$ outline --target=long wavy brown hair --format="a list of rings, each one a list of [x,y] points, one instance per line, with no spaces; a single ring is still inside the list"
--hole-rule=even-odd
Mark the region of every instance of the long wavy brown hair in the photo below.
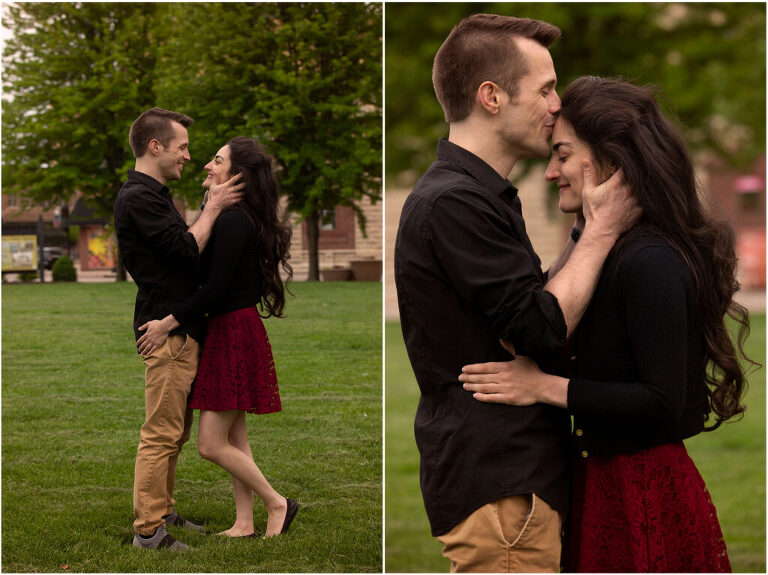
[[[708,418],[713,414],[715,420],[706,430],[716,429],[723,422],[745,412],[742,397],[746,389],[746,381],[738,355],[755,365],[744,353],[743,345],[749,333],[748,311],[732,299],[740,287],[736,279],[735,235],[731,225],[703,207],[695,176],[692,161],[682,138],[673,124],[663,113],[655,96],[658,90],[650,86],[641,87],[620,79],[581,77],[569,84],[563,95],[560,115],[573,129],[578,138],[590,147],[598,167],[604,170],[621,169],[644,214],[636,226],[623,240],[644,229],[664,238],[678,251],[689,268],[697,295],[697,308],[700,315],[705,341],[705,357],[702,380],[706,390],[704,411]],[[739,325],[737,340],[738,354],[724,321],[727,314]]]
[[[256,141],[246,137],[236,137],[227,142],[230,150],[231,175],[239,173],[243,175],[241,181],[245,184],[244,197],[236,206],[244,211],[254,225],[258,235],[259,245],[264,249],[258,262],[262,283],[262,311],[266,310],[265,316],[283,317],[286,288],[283,283],[280,272],[281,266],[287,277],[286,283],[293,278],[293,270],[288,262],[291,236],[291,229],[280,222],[278,211],[280,188],[273,169],[273,159]]]

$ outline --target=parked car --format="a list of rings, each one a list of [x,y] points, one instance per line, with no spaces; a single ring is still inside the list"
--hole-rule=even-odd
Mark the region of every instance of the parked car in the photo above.
[[[45,269],[52,270],[55,263],[61,256],[65,255],[65,251],[61,248],[57,247],[43,247],[43,251],[44,265]]]

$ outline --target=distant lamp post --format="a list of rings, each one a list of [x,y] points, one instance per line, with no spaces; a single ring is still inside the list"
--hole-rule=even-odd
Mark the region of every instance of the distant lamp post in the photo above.
[[[41,213],[38,218],[37,226],[38,248],[39,252],[38,257],[38,270],[40,282],[44,283],[45,258],[44,256],[45,234],[43,218]]]

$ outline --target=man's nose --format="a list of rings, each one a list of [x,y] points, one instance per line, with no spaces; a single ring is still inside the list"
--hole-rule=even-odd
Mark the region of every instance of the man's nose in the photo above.
[[[561,101],[558,95],[553,89],[551,99],[549,105],[549,112],[554,115],[560,111],[561,107]]]

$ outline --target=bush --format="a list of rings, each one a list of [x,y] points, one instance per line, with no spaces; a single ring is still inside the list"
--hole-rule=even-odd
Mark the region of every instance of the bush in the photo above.
[[[34,282],[38,277],[38,272],[32,271],[27,272],[23,272],[19,274],[19,278],[21,282],[26,283]]]
[[[52,270],[53,281],[72,282],[77,281],[77,274],[72,261],[68,256],[64,255],[56,260]]]

